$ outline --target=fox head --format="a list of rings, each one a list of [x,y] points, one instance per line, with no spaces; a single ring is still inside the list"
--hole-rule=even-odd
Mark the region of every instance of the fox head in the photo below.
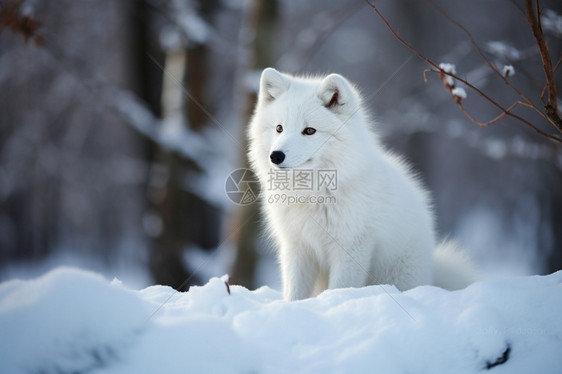
[[[267,68],[262,72],[256,110],[249,131],[251,160],[261,170],[273,168],[304,169],[331,167],[330,161],[335,158],[344,159],[349,156],[345,150],[353,143],[352,138],[356,138],[360,119],[360,97],[353,85],[340,75],[332,74],[322,78],[301,78],[283,74],[272,68]],[[346,149],[337,145],[346,142]]]

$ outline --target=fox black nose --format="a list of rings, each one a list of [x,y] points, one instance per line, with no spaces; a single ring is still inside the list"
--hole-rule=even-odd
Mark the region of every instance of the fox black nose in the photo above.
[[[285,158],[285,154],[281,151],[274,151],[270,154],[270,158],[271,162],[277,165],[281,164],[284,160]]]

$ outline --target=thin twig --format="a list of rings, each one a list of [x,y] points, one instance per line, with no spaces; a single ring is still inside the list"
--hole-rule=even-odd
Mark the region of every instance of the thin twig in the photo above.
[[[548,87],[548,83],[545,83],[541,92],[540,97],[541,102],[546,106],[547,104],[544,99],[544,97],[546,90]],[[557,62],[553,69],[553,73],[555,73],[559,67],[562,62],[562,54],[561,56]]]
[[[559,59],[553,69],[553,73],[555,73],[561,64],[562,62],[562,53]]]

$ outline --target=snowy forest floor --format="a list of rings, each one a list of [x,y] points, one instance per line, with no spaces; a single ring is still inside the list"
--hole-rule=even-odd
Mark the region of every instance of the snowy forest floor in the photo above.
[[[352,373],[375,372],[477,373],[490,371],[494,373],[562,373],[562,319],[562,271],[546,276],[533,276],[478,282],[461,291],[451,292],[425,285],[402,293],[392,286],[374,286],[357,289],[328,290],[317,297],[297,302],[284,302],[279,292],[266,287],[253,291],[237,286],[228,286],[224,278],[213,278],[204,286],[191,288],[189,292],[178,292],[168,287],[154,286],[141,290],[130,290],[117,280],[109,282],[96,273],[70,268],[59,268],[39,278],[27,281],[13,280],[0,284],[0,373]]]

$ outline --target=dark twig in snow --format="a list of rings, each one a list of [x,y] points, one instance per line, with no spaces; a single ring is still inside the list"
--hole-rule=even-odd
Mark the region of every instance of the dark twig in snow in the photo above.
[[[227,291],[227,292],[230,296],[231,294],[230,286],[228,281],[224,281]]]
[[[507,362],[510,356],[511,350],[511,348],[509,344],[508,344],[505,350],[502,355],[503,356],[498,357],[495,362],[489,362],[491,361],[486,362],[486,369],[489,370],[499,365],[501,365]]]

